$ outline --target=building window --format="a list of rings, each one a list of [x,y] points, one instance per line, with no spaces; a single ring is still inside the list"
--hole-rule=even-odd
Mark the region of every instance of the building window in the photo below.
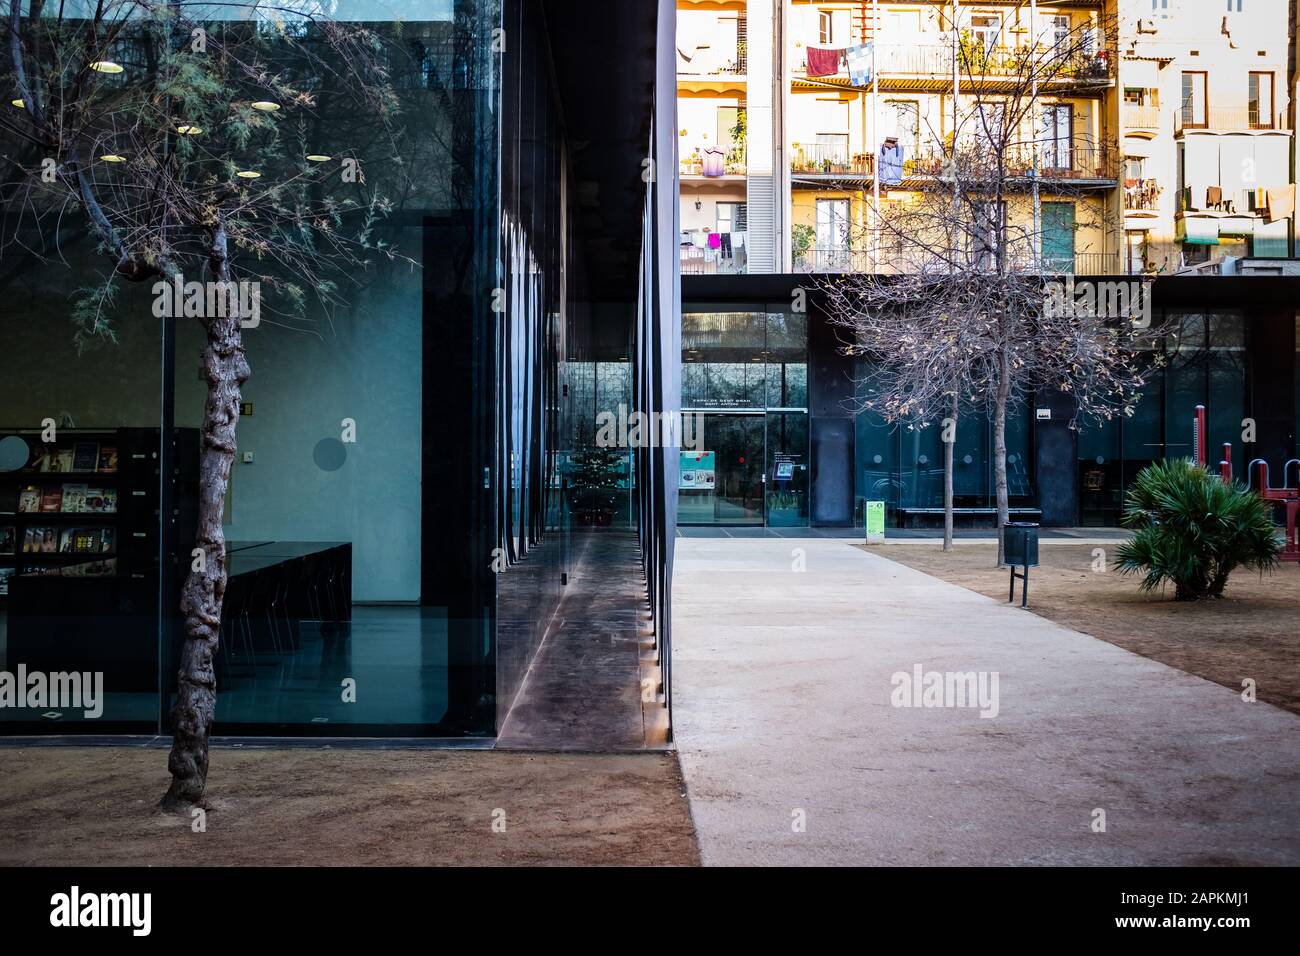
[[[1273,108],[1274,76],[1272,72],[1250,72],[1248,79],[1248,123],[1251,129],[1269,129],[1273,127]]]
[[[834,43],[833,12],[826,10],[821,10],[818,12],[819,22],[819,43],[823,45]]]
[[[717,202],[716,207],[716,230],[719,234],[745,232],[747,228],[747,204],[743,202]]]
[[[1230,12],[1241,12],[1243,9],[1243,0],[1227,0],[1227,10]]]
[[[1125,182],[1141,180],[1145,178],[1144,166],[1145,162],[1145,157],[1125,157]]]
[[[1207,123],[1207,78],[1206,73],[1197,71],[1190,72],[1184,71],[1181,77],[1181,115],[1183,127],[1205,127]]]
[[[1001,16],[995,15],[972,15],[970,31],[974,39],[978,41],[985,55],[991,54],[998,46],[1001,28]]]

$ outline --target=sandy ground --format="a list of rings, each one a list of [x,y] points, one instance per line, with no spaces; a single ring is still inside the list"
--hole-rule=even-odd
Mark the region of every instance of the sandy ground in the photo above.
[[[1136,577],[1120,575],[1113,567],[1114,544],[1067,544],[1042,541],[1040,545],[1041,567],[1030,569],[1029,601],[1031,612],[1149,658],[1240,691],[1245,678],[1255,679],[1257,698],[1300,714],[1300,567],[1287,563],[1274,573],[1263,577],[1243,571],[1231,577],[1222,601],[1174,602],[1171,594],[1141,595]],[[1007,601],[1009,571],[995,568],[995,542],[959,542],[954,552],[943,554],[937,541],[921,543],[858,547],[984,595]],[[1094,549],[1106,548],[1106,572],[1093,572]]]
[[[676,754],[569,754],[416,750],[218,750],[213,752],[206,833],[193,833],[190,818],[162,813],[154,808],[167,783],[165,749],[36,747],[24,749],[0,748],[0,865],[632,865],[694,865],[700,861]],[[504,810],[505,832],[493,832],[495,810]]]

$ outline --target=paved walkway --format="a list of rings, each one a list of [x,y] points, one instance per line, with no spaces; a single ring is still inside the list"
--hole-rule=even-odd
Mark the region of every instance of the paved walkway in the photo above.
[[[678,539],[674,588],[674,725],[705,864],[1009,865],[1014,864],[1300,864],[1300,718],[1221,687],[834,540]],[[971,708],[891,707],[891,675],[922,671],[998,672],[998,715],[987,719]],[[1097,810],[1105,810],[1105,832],[1092,832]]]
[[[527,673],[523,686],[498,735],[498,749],[580,750],[600,752],[666,748],[667,742],[667,710],[656,692],[661,682],[653,625],[645,591],[637,539],[633,532],[602,529],[574,531],[573,540],[573,569],[559,609]]]

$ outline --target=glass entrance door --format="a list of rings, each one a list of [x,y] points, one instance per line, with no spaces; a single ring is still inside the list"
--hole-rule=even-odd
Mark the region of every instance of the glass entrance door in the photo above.
[[[683,452],[680,477],[679,522],[684,524],[759,525],[764,524],[764,414],[705,413],[701,415],[703,426],[703,441],[698,452]]]

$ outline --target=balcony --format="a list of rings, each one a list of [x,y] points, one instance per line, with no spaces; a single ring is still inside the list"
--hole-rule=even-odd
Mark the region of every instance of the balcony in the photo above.
[[[850,153],[848,145],[830,144],[793,144],[791,159],[791,172],[801,179],[818,181],[844,179],[859,179],[870,178],[874,172],[874,159],[870,153]]]
[[[1108,188],[1116,183],[1118,176],[1118,154],[1111,146],[1049,141],[1037,144],[1029,143],[1011,147],[996,157],[990,150],[986,156],[968,155],[960,160],[969,166],[963,177],[973,183],[982,178],[992,182],[1000,179],[1012,186],[1023,187],[1032,184],[1035,158],[1037,154],[1039,183],[1048,184],[1056,182],[1085,187]],[[925,180],[944,178],[950,160],[941,147],[931,146],[904,161],[904,183],[911,181],[920,186]]]
[[[1174,110],[1174,135],[1182,135],[1185,131],[1208,132],[1290,131],[1286,112],[1271,113],[1254,108],[1211,105],[1207,107],[1185,107]]]
[[[954,57],[952,45],[946,38],[936,38],[935,42],[904,44],[881,43],[876,50],[876,67],[880,88],[892,91],[941,91],[951,88]],[[969,42],[959,51],[960,82],[990,88],[1011,86],[1020,81],[1026,56],[1024,49],[1008,47],[995,47],[988,50]],[[1094,54],[1073,53],[1062,55],[1052,62],[1053,51],[1046,49],[1039,53],[1050,64],[1041,68],[1051,75],[1044,78],[1043,87],[1049,89],[1077,86],[1109,85],[1114,80],[1114,61],[1107,49]],[[802,82],[811,87],[824,84],[848,86],[849,80],[842,63],[838,72],[829,76],[807,77],[806,58],[793,68],[796,83]]]
[[[1164,189],[1155,178],[1125,180],[1123,194],[1125,215],[1152,216],[1159,211],[1159,196]]]
[[[1126,103],[1122,105],[1121,118],[1122,126],[1128,135],[1141,135],[1145,133],[1153,137],[1158,130],[1160,121],[1159,108],[1155,105]]]
[[[793,272],[798,273],[864,273],[872,271],[870,251],[839,248],[809,248],[793,254]]]
[[[1110,253],[1084,252],[1075,253],[1073,260],[1073,273],[1077,275],[1118,275],[1123,273],[1121,254],[1117,251]],[[1045,272],[1049,263],[1045,262]],[[1060,263],[1050,263],[1056,265]]]
[[[684,242],[680,245],[679,262],[681,275],[699,275],[742,274],[746,272],[747,256],[745,245],[745,233],[729,233],[730,248],[710,248],[707,244],[707,239],[697,234],[701,244],[697,245]]]
[[[724,157],[706,156],[703,147],[692,147],[689,155],[683,155],[679,161],[679,174],[682,179],[697,182],[713,180],[721,182],[743,179],[747,174],[746,150],[743,144],[731,144]]]
[[[708,96],[744,96],[747,67],[746,47],[743,42],[728,50],[698,49],[688,61],[679,49],[677,56],[677,82],[679,91]]]

